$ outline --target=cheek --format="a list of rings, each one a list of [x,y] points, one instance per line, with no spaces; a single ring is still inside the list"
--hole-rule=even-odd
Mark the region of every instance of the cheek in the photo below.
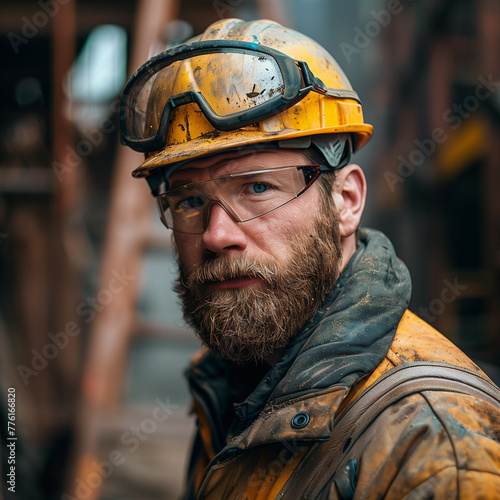
[[[311,189],[289,204],[280,216],[283,235],[286,237],[297,236],[309,234],[313,234],[319,214],[319,194]]]
[[[249,235],[258,247],[280,260],[290,251],[290,241],[298,237],[302,237],[306,235],[313,234],[318,219],[319,209],[319,192],[315,189],[310,189],[300,197],[281,208],[267,215],[255,220],[257,224]]]
[[[253,227],[253,231],[249,232],[249,237],[253,242],[258,252],[262,252],[282,262],[288,257],[292,249],[291,242],[299,238],[312,234],[315,226],[315,214],[313,213],[306,216],[302,210],[289,207],[293,209],[277,211],[261,218],[256,220],[257,224]]]
[[[174,242],[180,259],[188,271],[191,271],[194,265],[201,262],[203,253],[201,249],[201,235],[191,235],[178,233],[174,233]]]

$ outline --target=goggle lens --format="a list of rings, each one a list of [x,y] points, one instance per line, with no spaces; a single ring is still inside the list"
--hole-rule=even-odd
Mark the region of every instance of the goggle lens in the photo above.
[[[174,62],[165,67],[144,74],[129,93],[125,106],[126,114],[126,136],[130,139],[141,139],[155,137],[166,119],[164,115],[165,109],[169,113],[177,106],[191,102],[196,102],[206,117],[214,116],[223,119],[237,115],[243,116],[251,109],[281,98],[285,91],[284,78],[275,59],[265,53],[257,52],[252,53],[227,52],[196,55],[190,58]],[[225,75],[217,74],[217,69],[222,67],[231,67],[231,74]],[[235,119],[235,128],[239,125]]]

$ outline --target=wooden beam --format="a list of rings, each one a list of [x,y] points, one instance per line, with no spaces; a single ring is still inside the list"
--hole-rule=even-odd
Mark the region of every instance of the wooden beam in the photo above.
[[[489,357],[488,361],[498,366],[500,358],[500,340],[498,336],[500,329],[500,225],[500,198],[497,193],[500,185],[500,146],[498,139],[500,132],[500,124],[498,118],[498,105],[497,103],[496,118],[491,117],[486,141],[489,146],[484,168],[482,196],[483,215],[483,238],[487,295],[487,338]],[[500,21],[500,4],[495,0],[480,0],[478,7],[479,40],[478,51],[481,56],[481,75],[487,79],[492,75],[492,79],[497,82],[500,80],[500,33],[498,29]],[[496,94],[490,98],[490,102],[494,100],[498,103],[499,99],[500,90],[496,90]]]
[[[144,156],[120,145],[117,153],[113,179],[110,209],[98,289],[96,293],[97,298],[106,296],[92,324],[88,354],[83,379],[83,390],[78,427],[76,454],[76,478],[69,478],[68,490],[77,493],[77,481],[85,483],[94,470],[92,463],[97,462],[98,434],[99,422],[118,410],[121,399],[125,369],[128,357],[129,344],[136,318],[135,306],[142,281],[141,277],[144,254],[144,243],[148,240],[151,230],[153,201],[146,183],[132,179],[131,173],[143,160]],[[179,0],[138,0],[130,59],[129,74],[151,56],[151,48],[158,46],[157,42],[162,39],[165,25],[178,16]],[[89,499],[98,498],[100,488],[94,488]]]

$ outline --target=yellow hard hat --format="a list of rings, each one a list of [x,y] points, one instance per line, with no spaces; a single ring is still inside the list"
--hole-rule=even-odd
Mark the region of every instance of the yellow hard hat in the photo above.
[[[333,57],[320,45],[305,35],[269,20],[246,22],[236,19],[226,19],[212,24],[204,33],[185,44],[166,51],[151,59],[133,74],[123,92],[121,106],[121,141],[136,150],[146,152],[146,160],[132,173],[136,177],[147,177],[159,169],[172,170],[191,159],[259,144],[269,145],[287,140],[329,134],[348,134],[354,138],[353,149],[361,148],[372,136],[373,126],[364,123],[361,103],[344,73]]]

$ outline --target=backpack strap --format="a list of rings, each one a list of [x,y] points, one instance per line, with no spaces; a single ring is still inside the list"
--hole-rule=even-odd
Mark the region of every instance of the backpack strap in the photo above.
[[[470,395],[490,403],[500,409],[500,389],[488,379],[468,369],[444,363],[425,361],[418,361],[397,366],[385,373],[335,416],[331,440],[315,444],[308,455],[297,469],[285,489],[293,494],[293,498],[315,498],[330,483],[344,456],[348,454],[354,444],[373,421],[387,408],[398,401],[410,395],[424,391],[438,391],[455,392]]]

